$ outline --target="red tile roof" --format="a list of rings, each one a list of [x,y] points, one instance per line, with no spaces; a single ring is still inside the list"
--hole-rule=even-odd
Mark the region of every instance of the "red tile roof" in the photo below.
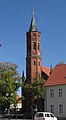
[[[18,103],[22,103],[22,100],[18,98],[20,98],[18,94],[16,95],[16,100],[18,100]],[[18,99],[19,99],[19,100]]]
[[[45,84],[45,86],[53,86],[57,85],[66,84],[66,64],[59,64],[61,65],[56,65],[52,73]]]
[[[50,68],[43,66],[42,67],[42,71],[45,72],[49,77],[50,75]]]

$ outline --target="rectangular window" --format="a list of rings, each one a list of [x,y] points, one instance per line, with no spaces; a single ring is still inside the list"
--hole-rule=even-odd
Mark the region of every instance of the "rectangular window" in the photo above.
[[[53,98],[54,96],[54,90],[52,88],[50,91],[50,97]]]
[[[51,113],[54,113],[54,105],[50,105]]]
[[[62,89],[59,89],[59,97],[62,97]]]
[[[63,113],[63,105],[59,105],[59,113]]]

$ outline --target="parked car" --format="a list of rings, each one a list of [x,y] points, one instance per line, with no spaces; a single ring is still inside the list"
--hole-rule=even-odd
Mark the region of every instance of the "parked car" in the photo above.
[[[54,116],[55,115],[49,112],[37,112],[34,117],[34,120],[56,120],[58,119]]]

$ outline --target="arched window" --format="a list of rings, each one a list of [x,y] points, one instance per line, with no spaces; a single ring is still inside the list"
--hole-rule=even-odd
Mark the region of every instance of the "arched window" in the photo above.
[[[33,49],[36,50],[36,42],[33,42]]]
[[[34,61],[34,65],[36,65],[36,61]]]

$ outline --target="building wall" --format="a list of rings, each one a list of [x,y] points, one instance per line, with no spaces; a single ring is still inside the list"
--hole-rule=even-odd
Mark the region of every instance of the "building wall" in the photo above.
[[[27,82],[29,83],[33,83],[35,78],[37,77],[35,76],[40,76],[41,77],[42,63],[41,55],[40,44],[40,32],[36,31],[38,32],[27,32],[26,36],[27,34],[27,50],[26,63],[26,74]]]
[[[22,102],[18,102],[16,106],[16,108],[20,109],[21,107],[22,109]],[[11,103],[10,108],[10,109],[15,108],[13,103],[12,105]]]
[[[51,105],[55,106],[54,107],[54,114],[58,117],[66,117],[66,85],[60,85],[58,86],[54,86],[46,87],[46,93],[45,106],[45,111],[50,111],[51,113]],[[54,97],[51,97],[50,94],[50,90],[54,90]],[[62,97],[61,94],[59,98],[59,89],[62,89]],[[60,109],[62,110],[60,110],[62,113],[59,113],[59,106],[59,105],[62,105]],[[64,112],[62,112],[62,111],[63,111]]]

